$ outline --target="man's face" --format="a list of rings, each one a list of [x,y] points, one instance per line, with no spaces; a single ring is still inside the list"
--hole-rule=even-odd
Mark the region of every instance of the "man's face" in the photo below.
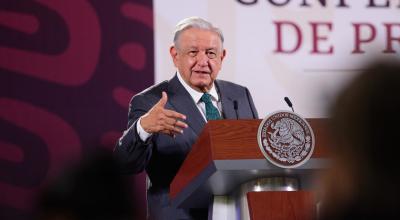
[[[170,52],[174,63],[186,83],[196,90],[203,92],[209,91],[221,68],[222,62],[225,56],[225,50],[222,49],[222,43],[218,34],[211,31],[194,28],[189,28],[181,33],[179,37],[176,45],[171,47]]]

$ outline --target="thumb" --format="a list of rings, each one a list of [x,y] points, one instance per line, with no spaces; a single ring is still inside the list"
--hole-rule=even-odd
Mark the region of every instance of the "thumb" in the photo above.
[[[164,107],[167,102],[168,98],[166,92],[163,91],[162,93],[162,97],[161,98],[157,104],[158,105]]]

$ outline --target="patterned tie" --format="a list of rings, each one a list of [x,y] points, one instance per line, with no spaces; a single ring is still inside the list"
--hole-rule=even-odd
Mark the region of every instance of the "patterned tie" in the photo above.
[[[211,95],[207,93],[204,93],[201,98],[201,102],[202,100],[205,104],[206,110],[206,117],[207,121],[212,120],[222,119],[221,118],[221,117],[218,110],[213,104],[211,100]]]

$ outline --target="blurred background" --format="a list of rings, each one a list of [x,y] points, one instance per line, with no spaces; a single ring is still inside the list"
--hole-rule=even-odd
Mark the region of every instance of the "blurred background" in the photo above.
[[[152,1],[144,0],[89,1],[83,0],[64,1],[42,0],[0,0],[0,178],[0,219],[30,219],[32,215],[33,202],[37,193],[51,178],[55,178],[69,165],[82,159],[83,155],[97,148],[103,148],[111,151],[114,147],[117,139],[126,127],[129,100],[133,95],[154,83],[153,28]],[[143,219],[146,214],[144,176],[140,175],[132,178],[138,180],[134,193],[140,205]]]
[[[128,104],[131,97],[149,86],[172,77],[175,71],[167,51],[172,41],[174,25],[180,20],[189,16],[200,16],[220,27],[224,33],[227,56],[220,77],[246,86],[250,89],[261,118],[279,109],[288,109],[282,97],[290,97],[297,112],[305,117],[328,117],[326,107],[339,89],[360,72],[369,58],[378,56],[384,59],[398,58],[400,51],[400,39],[399,6],[395,1],[325,1],[305,0],[301,1],[187,0],[119,0],[107,1],[85,0],[0,0],[0,219],[31,219],[38,192],[67,168],[98,149],[112,151],[118,138],[126,127]],[[144,218],[146,208],[144,174],[132,177],[132,188],[139,218]]]

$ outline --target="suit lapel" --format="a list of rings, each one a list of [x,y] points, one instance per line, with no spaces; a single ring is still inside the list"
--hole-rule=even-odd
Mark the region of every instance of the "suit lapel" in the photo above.
[[[236,113],[235,113],[233,101],[235,100],[234,97],[232,97],[230,92],[227,91],[227,88],[225,88],[223,83],[221,83],[217,80],[216,79],[215,84],[218,90],[221,101],[222,110],[224,119],[236,119]]]
[[[169,94],[168,101],[173,107],[176,111],[183,114],[187,116],[186,123],[194,130],[196,134],[199,134],[203,128],[206,122],[200,112],[190,95],[179,81],[176,75],[170,81],[168,86],[168,90]]]

